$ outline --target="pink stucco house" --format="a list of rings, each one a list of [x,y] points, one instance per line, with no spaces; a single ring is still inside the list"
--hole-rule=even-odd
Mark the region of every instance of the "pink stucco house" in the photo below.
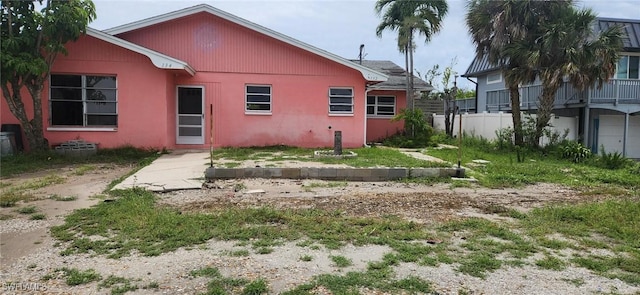
[[[173,149],[230,146],[248,146],[285,145],[308,147],[332,146],[334,130],[342,130],[344,147],[358,147],[368,142],[394,134],[403,127],[401,122],[391,122],[390,118],[406,105],[404,89],[405,72],[395,64],[385,61],[350,61],[207,5],[199,5],[102,31],[90,28],[85,36],[67,45],[68,56],[58,56],[44,94],[44,116],[45,136],[52,146],[75,138],[98,143],[101,148],[126,145]],[[16,124],[3,99],[1,119],[3,124]],[[418,79],[416,91],[429,91],[432,87]]]

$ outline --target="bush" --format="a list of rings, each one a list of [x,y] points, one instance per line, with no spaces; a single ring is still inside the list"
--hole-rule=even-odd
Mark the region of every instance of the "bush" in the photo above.
[[[591,150],[586,147],[581,143],[576,141],[566,141],[560,145],[561,154],[562,158],[571,160],[575,163],[581,162],[593,156]]]
[[[612,170],[623,168],[631,165],[632,163],[630,159],[626,158],[619,152],[607,153],[604,148],[604,146],[601,146],[601,153],[599,158],[596,162],[599,167]]]
[[[433,129],[427,122],[422,111],[418,109],[413,110],[403,109],[400,113],[393,118],[392,121],[397,121],[404,120],[405,124],[405,129],[403,133],[389,137],[383,141],[384,145],[397,147],[410,148],[425,147],[430,145],[430,140],[433,133]]]

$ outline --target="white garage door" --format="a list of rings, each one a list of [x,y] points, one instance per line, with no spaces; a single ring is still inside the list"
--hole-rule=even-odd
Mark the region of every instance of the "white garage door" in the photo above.
[[[616,152],[623,153],[624,121],[624,115],[599,115],[598,145],[598,153],[601,153],[601,146],[604,146],[605,151],[608,153]]]

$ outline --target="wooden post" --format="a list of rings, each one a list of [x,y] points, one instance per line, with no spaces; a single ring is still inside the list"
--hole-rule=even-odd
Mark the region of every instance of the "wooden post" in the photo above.
[[[334,155],[342,155],[342,135],[341,131],[335,131],[334,134]]]

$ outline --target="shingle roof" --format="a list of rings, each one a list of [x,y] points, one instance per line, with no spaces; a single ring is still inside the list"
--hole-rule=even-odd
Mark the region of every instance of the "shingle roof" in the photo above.
[[[383,60],[362,60],[362,66],[369,68],[373,70],[388,75],[388,80],[374,85],[370,88],[385,90],[406,90],[406,80],[407,72],[401,67],[391,61]],[[414,76],[414,89],[420,91],[428,91],[433,90],[433,87],[423,80]],[[353,62],[359,64],[360,60],[350,60]]]
[[[621,25],[623,34],[623,43],[624,51],[629,52],[640,52],[640,20],[604,18],[597,18],[594,26],[597,31],[602,31],[614,25]],[[476,77],[482,74],[498,69],[499,65],[494,65],[488,62],[487,56],[482,57],[476,56],[462,77]]]

